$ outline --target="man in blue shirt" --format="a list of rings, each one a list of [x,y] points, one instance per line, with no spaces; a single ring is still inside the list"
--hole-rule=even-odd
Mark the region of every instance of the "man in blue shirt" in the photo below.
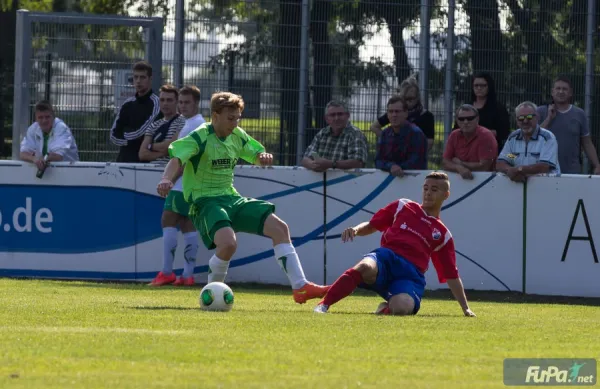
[[[390,126],[383,131],[378,139],[376,159],[376,168],[390,172],[392,175],[402,177],[404,174],[404,170],[422,170],[427,169],[427,140],[420,128],[407,120],[408,110],[406,101],[400,96],[394,96],[388,100],[387,111],[387,115],[390,121]]]
[[[542,174],[560,174],[560,168],[558,160],[558,146],[554,134],[538,125],[537,107],[534,103],[527,101],[518,105],[515,111],[518,124],[520,128],[510,134],[498,158],[497,171],[504,173],[512,180],[516,182],[524,182],[528,176]]]

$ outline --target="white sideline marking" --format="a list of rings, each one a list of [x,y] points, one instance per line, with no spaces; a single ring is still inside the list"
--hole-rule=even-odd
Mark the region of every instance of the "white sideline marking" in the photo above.
[[[170,335],[193,334],[196,332],[192,330],[157,330],[138,328],[127,328],[93,327],[40,327],[4,326],[0,326],[0,332],[36,332],[59,333],[133,333],[159,335]]]

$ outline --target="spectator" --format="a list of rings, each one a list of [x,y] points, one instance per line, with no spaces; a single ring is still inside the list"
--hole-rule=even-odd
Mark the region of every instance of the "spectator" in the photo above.
[[[417,80],[412,76],[403,81],[398,89],[398,93],[405,101],[408,107],[408,113],[407,120],[420,128],[427,138],[428,150],[430,150],[434,142],[435,128],[435,122],[434,115],[430,112],[424,109],[421,101],[420,90]],[[370,129],[379,137],[382,132],[382,128],[389,124],[390,122],[387,113],[378,118],[378,120],[371,124]]]
[[[390,121],[390,126],[383,130],[377,144],[376,164],[376,168],[389,172],[393,175],[402,177],[404,174],[404,170],[413,169],[427,169],[427,140],[423,132],[414,124],[407,120],[408,112],[408,105],[401,96],[397,95],[389,99],[387,106],[387,116]]]
[[[111,142],[120,147],[117,162],[134,163],[139,162],[139,150],[144,138],[147,129],[156,118],[160,117],[159,108],[159,98],[153,92],[151,88],[152,80],[152,66],[148,63],[143,61],[135,64],[133,68],[133,78],[136,91],[135,96],[127,99],[121,107],[116,117],[110,133],[110,138]]]
[[[171,284],[178,286],[191,286],[195,284],[194,271],[199,243],[199,236],[189,216],[190,205],[185,199],[183,193],[182,178],[179,177],[165,200],[161,221],[163,232],[163,268],[151,282],[151,286],[161,286]],[[202,125],[205,121],[202,115],[198,113],[198,106],[200,99],[200,90],[194,86],[185,86],[179,90],[178,108],[182,116],[186,118],[185,125],[176,138],[181,139]],[[178,241],[178,226],[183,236],[185,244],[184,253],[184,268],[182,274],[178,279],[173,271],[173,263]]]
[[[515,110],[520,128],[510,134],[498,158],[497,171],[507,174],[512,181],[519,182],[524,182],[528,176],[547,173],[560,174],[560,166],[558,160],[558,148],[555,136],[549,131],[538,126],[537,107],[533,102],[526,101],[520,104]]]
[[[330,168],[349,169],[360,168],[364,167],[367,159],[367,142],[365,137],[361,130],[351,124],[349,120],[350,115],[345,105],[341,102],[331,101],[326,105],[326,121],[329,125],[319,131],[305,152],[302,160],[301,165],[307,169],[319,172],[325,171]]]
[[[174,141],[184,126],[186,121],[184,117],[177,113],[177,109],[179,93],[175,86],[169,85],[165,85],[160,88],[159,104],[162,118],[155,121],[147,128],[144,138],[139,150],[139,160],[143,162],[148,162],[167,163],[169,159],[168,154],[168,147],[172,141]]]
[[[498,155],[498,147],[496,139],[493,133],[486,128],[479,125],[479,115],[478,110],[473,106],[468,104],[464,104],[458,108],[456,115],[456,119],[459,124],[460,129],[453,131],[449,137],[443,155],[443,169],[457,173],[466,179],[473,179],[472,171],[494,171],[495,165],[495,161]]]
[[[55,117],[53,106],[47,101],[39,101],[35,107],[35,122],[27,130],[26,135],[23,139],[20,146],[20,160],[31,162],[37,166],[39,170],[44,170],[48,162],[59,161],[69,161],[67,162],[79,161],[78,149],[74,138],[68,126],[60,119]]]
[[[495,83],[492,77],[488,73],[479,72],[473,77],[471,95],[471,103],[479,111],[479,125],[488,129],[495,135],[499,149],[501,149],[509,136],[510,128],[509,114],[505,106],[497,101]],[[459,128],[459,124],[455,123],[454,129]]]
[[[562,174],[582,174],[581,157],[581,151],[582,147],[591,163],[594,174],[600,174],[600,165],[596,149],[591,139],[588,121],[583,110],[571,104],[573,93],[572,84],[568,78],[561,76],[556,79],[551,92],[553,103],[538,108],[538,113],[542,128],[546,128],[554,134],[558,143],[558,157]]]

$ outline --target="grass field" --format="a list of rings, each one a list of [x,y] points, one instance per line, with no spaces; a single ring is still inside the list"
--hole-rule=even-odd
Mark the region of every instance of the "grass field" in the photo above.
[[[478,315],[477,319],[465,317],[447,292],[427,292],[419,315],[412,317],[384,317],[371,314],[380,300],[371,294],[357,293],[333,307],[330,314],[318,315],[311,312],[315,304],[295,305],[288,288],[233,285],[235,305],[230,313],[203,312],[198,309],[199,288],[176,289],[172,288],[152,289],[144,285],[0,279],[0,339],[1,345],[0,388],[270,388],[274,389],[291,388],[503,388],[502,373],[503,359],[507,357],[549,357],[598,358],[600,354],[600,300],[524,297],[514,294],[469,292],[472,308]]]

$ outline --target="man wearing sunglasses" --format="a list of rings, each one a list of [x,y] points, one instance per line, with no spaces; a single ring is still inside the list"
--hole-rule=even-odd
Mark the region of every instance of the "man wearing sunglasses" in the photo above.
[[[493,171],[496,158],[498,154],[498,146],[497,141],[493,133],[488,129],[479,125],[479,114],[477,109],[473,106],[469,104],[463,104],[456,110],[456,119],[460,128],[453,131],[449,137],[443,155],[443,166],[444,170],[455,172],[459,174],[465,179],[473,179],[472,171]]]
[[[498,158],[497,171],[505,174],[514,182],[524,182],[528,176],[542,174],[560,174],[560,168],[558,160],[558,146],[554,134],[538,125],[537,107],[534,103],[527,101],[517,106],[515,111],[519,128],[511,133]]]

